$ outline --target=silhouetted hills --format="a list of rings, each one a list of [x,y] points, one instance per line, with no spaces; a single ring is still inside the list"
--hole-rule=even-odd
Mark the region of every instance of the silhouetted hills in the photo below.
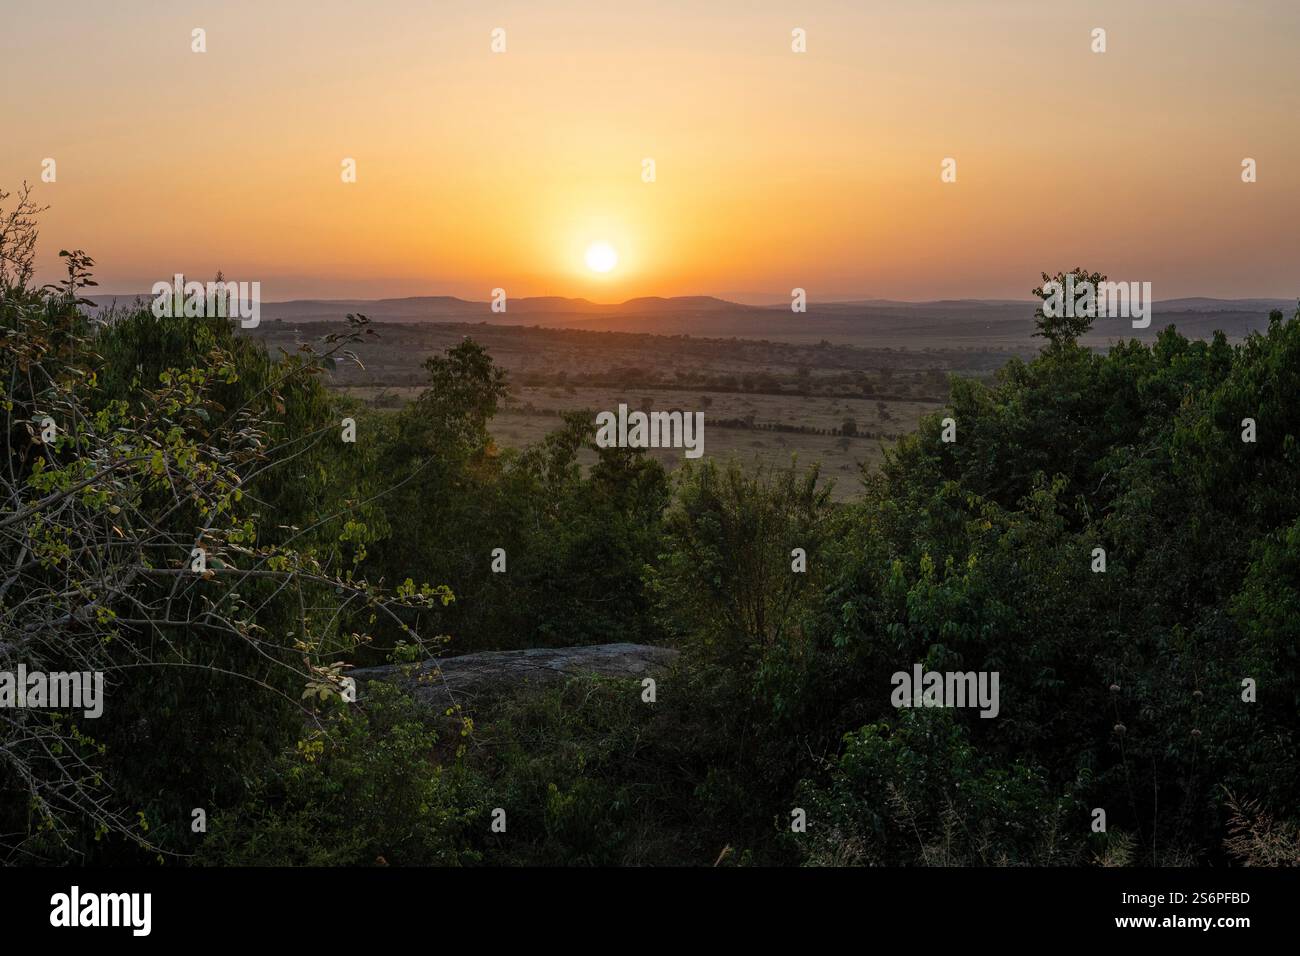
[[[331,321],[356,311],[380,322],[451,321],[693,336],[754,338],[800,342],[825,340],[894,348],[946,347],[1035,350],[1040,343],[1032,337],[1034,300],[941,300],[930,302],[906,302],[880,299],[828,302],[809,301],[806,313],[792,313],[787,305],[747,305],[710,296],[638,297],[619,303],[596,303],[586,299],[551,296],[510,298],[505,312],[493,312],[489,301],[474,301],[451,296],[418,296],[376,299],[302,299],[262,304],[262,318],[306,322]],[[1149,329],[1134,329],[1128,320],[1100,318],[1084,341],[1098,347],[1127,337],[1148,341],[1171,323],[1190,338],[1208,338],[1218,329],[1234,340],[1266,327],[1268,313],[1275,308],[1293,314],[1295,301],[1259,298],[1232,300],[1193,297],[1156,301]],[[91,296],[97,304],[128,303],[136,296]]]

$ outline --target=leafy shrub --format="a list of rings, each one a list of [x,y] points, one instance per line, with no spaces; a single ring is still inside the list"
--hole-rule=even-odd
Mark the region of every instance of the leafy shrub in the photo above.
[[[321,726],[272,763],[241,805],[215,814],[198,855],[202,863],[229,865],[456,865],[476,862],[480,857],[470,831],[487,830],[487,814],[478,780],[463,767],[461,741],[455,727],[437,729],[418,704],[396,687],[378,681],[369,683],[364,706],[338,703],[325,712]]]

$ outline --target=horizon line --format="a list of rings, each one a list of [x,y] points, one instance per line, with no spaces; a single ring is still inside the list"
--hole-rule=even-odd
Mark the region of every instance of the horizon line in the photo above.
[[[600,302],[580,296],[548,295],[534,295],[510,297],[513,302],[559,301],[586,305],[598,308],[619,308],[633,303],[649,301],[671,302],[680,300],[705,299],[723,304],[757,308],[771,308],[789,304],[789,296],[778,293],[746,293],[750,301],[712,293],[694,293],[667,296],[659,295],[639,295],[615,302]],[[953,297],[910,299],[863,295],[823,299],[807,298],[808,306],[891,304],[906,305],[930,305],[948,303],[992,304],[1018,305],[1037,303],[1036,297]],[[398,302],[425,299],[453,300],[471,305],[491,306],[491,299],[470,299],[447,293],[422,293],[407,295],[351,296],[326,297],[300,296],[265,301],[263,305],[283,305],[299,303]],[[1195,300],[1230,303],[1260,301],[1281,302],[1300,301],[1300,294],[1287,296],[1263,295],[1229,297],[1208,295],[1185,295],[1151,300],[1155,302],[1173,302]],[[95,291],[84,296],[91,299],[122,298],[153,299],[153,292],[109,292]],[[769,301],[756,301],[761,295]]]

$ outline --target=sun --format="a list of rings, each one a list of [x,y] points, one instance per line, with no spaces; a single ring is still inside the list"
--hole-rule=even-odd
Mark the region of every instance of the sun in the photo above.
[[[607,273],[614,269],[618,262],[618,253],[609,243],[601,241],[591,244],[587,249],[585,255],[585,261],[588,268],[594,272],[601,273]]]

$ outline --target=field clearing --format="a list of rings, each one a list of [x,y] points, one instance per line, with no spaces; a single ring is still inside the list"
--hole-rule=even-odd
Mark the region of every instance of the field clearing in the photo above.
[[[922,415],[941,407],[933,402],[884,400],[839,396],[808,396],[705,392],[693,390],[643,388],[629,389],[547,386],[512,388],[510,399],[501,413],[527,414],[529,410],[587,411],[615,411],[621,402],[633,410],[676,410],[705,413],[706,429],[710,420],[751,418],[754,425],[780,425],[830,430],[839,428],[851,417],[859,429],[894,437],[915,430]],[[423,389],[412,386],[350,386],[338,391],[379,407],[396,407],[416,397]]]
[[[800,466],[821,462],[823,477],[836,481],[831,495],[837,500],[846,500],[856,496],[860,488],[858,477],[863,463],[874,467],[881,459],[881,441],[860,438],[847,440],[847,447],[840,447],[840,439],[827,435],[812,435],[729,428],[709,428],[706,415],[703,459],[722,463],[732,458],[747,466],[761,465],[771,468],[788,467],[795,455]],[[491,429],[494,438],[503,448],[522,448],[538,441],[557,425],[557,420],[551,417],[506,412],[499,414],[493,421]],[[683,449],[647,449],[648,453],[671,471],[686,461]],[[581,457],[587,466],[595,461],[594,453],[584,452]]]
[[[630,409],[700,411],[705,413],[706,429],[710,419],[751,419],[755,425],[775,424],[828,430],[841,428],[846,419],[852,418],[858,429],[892,435],[907,433],[915,429],[922,414],[935,408],[934,404],[915,401],[889,401],[841,396],[801,396],[643,388],[627,389],[543,386],[518,388],[512,396],[515,406],[568,410],[615,411],[620,403],[626,403]]]
[[[489,427],[500,447],[522,449],[538,442],[561,424],[558,415],[542,412],[616,410],[621,401],[633,409],[704,411],[704,459],[723,462],[732,458],[747,466],[787,467],[795,457],[802,467],[820,461],[824,478],[834,480],[833,496],[837,501],[855,497],[860,489],[859,475],[863,466],[875,467],[882,458],[882,447],[916,428],[922,415],[938,408],[937,404],[824,396],[783,396],[739,393],[701,393],[672,389],[625,390],[547,386],[518,388],[512,392],[512,401],[497,414]],[[367,386],[339,390],[378,407],[393,408],[408,401],[420,392],[419,388]],[[826,430],[838,429],[851,417],[859,430],[883,434],[882,438],[721,426],[720,419],[751,420],[755,426],[777,425]],[[651,449],[647,451],[671,471],[685,461],[683,449]],[[584,464],[594,462],[594,453],[584,454]]]

